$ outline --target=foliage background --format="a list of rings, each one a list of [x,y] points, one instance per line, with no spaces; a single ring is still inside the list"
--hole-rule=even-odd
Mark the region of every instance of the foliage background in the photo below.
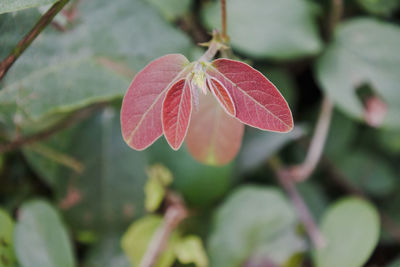
[[[400,256],[400,119],[400,49],[399,0],[372,0],[344,1],[342,21],[332,29],[330,22],[333,6],[329,0],[254,0],[248,1],[228,0],[228,32],[235,55],[263,72],[282,92],[292,109],[296,126],[290,134],[274,134],[247,128],[241,150],[235,161],[223,167],[205,166],[193,160],[184,147],[176,153],[161,139],[145,152],[132,151],[123,141],[120,133],[119,112],[121,100],[133,76],[151,60],[168,53],[181,53],[195,61],[203,51],[196,43],[207,41],[212,28],[219,28],[220,19],[218,2],[194,0],[74,0],[33,43],[17,61],[0,83],[0,241],[0,266],[128,266],[140,257],[135,250],[121,251],[121,238],[131,224],[144,216],[146,169],[154,163],[161,163],[171,171],[173,179],[172,189],[183,196],[191,215],[179,228],[180,235],[196,235],[202,238],[211,266],[313,266],[399,266]],[[319,110],[320,102],[324,95],[330,97],[335,104],[331,127],[322,159],[311,178],[296,185],[329,242],[327,249],[319,252],[312,249],[291,203],[275,179],[275,174],[266,162],[273,157],[289,164],[299,163],[304,159]],[[57,1],[27,0],[0,0],[0,59],[4,59],[47,9],[46,5]],[[364,122],[365,110],[362,99],[373,94],[385,101],[387,113],[381,126],[373,129]],[[6,152],[1,151],[9,142],[44,132],[48,135]],[[140,237],[134,236],[138,247],[145,247],[154,230],[149,230]],[[202,248],[195,247],[192,257],[198,266],[202,266]],[[175,261],[174,250],[172,258],[159,266],[183,266],[182,259]],[[368,201],[345,197],[350,195],[364,196]],[[190,250],[186,242],[183,251]]]

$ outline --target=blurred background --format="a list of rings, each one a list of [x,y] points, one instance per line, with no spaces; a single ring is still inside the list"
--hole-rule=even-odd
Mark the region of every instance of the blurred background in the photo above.
[[[296,128],[288,134],[279,134],[246,128],[241,150],[235,160],[225,166],[206,166],[194,160],[184,146],[175,153],[162,137],[147,150],[139,152],[129,148],[121,138],[119,113],[122,98],[135,74],[153,59],[169,53],[180,53],[195,61],[206,50],[196,44],[210,40],[212,28],[220,29],[220,7],[217,0],[71,0],[19,58],[0,82],[0,266],[46,267],[51,266],[138,266],[154,233],[168,208],[170,194],[179,195],[187,213],[186,217],[174,230],[159,261],[155,266],[214,266],[218,267],[327,266],[346,267],[369,266],[400,267],[400,0],[267,0],[227,0],[228,32],[234,57],[254,66],[273,82],[286,98],[293,113]],[[325,148],[316,169],[310,177],[295,185],[329,245],[317,252],[310,241],[291,199],[276,179],[277,174],[269,163],[279,161],[286,165],[301,163],[305,158],[320,110],[321,102],[327,96],[335,104]],[[6,57],[56,0],[0,0],[0,61]]]

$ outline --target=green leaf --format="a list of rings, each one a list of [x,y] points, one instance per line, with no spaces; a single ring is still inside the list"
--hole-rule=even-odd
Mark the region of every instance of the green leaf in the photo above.
[[[291,207],[280,191],[274,188],[262,188],[254,186],[246,186],[238,189],[229,197],[217,211],[212,233],[209,238],[208,249],[211,266],[225,267],[232,267],[241,266],[246,260],[251,262],[268,259],[278,265],[281,265],[288,261],[295,254],[304,251],[304,241],[295,233],[296,217]]]
[[[336,203],[327,211],[322,220],[321,227],[321,231],[326,240],[326,246],[319,250],[315,251],[315,255],[314,260],[317,267],[335,267],[339,266],[354,267],[359,267],[364,265],[372,253],[379,239],[380,224],[378,212],[371,204],[363,200],[356,198],[346,198]]]
[[[256,58],[291,59],[312,55],[318,53],[322,46],[315,20],[315,11],[310,2],[303,0],[282,0],[278,1],[270,0],[253,0],[249,1],[235,0],[229,0],[227,3],[228,25],[228,33],[233,48],[249,56]],[[209,29],[220,27],[220,5],[214,2],[204,8],[203,19]]]
[[[0,93],[0,105],[17,106],[21,111],[21,125],[26,128],[37,125],[39,121],[47,121],[50,117],[72,111],[95,102],[106,101],[121,98],[127,89],[134,75],[151,60],[167,53],[187,53],[191,47],[190,40],[183,33],[166,23],[151,7],[139,0],[122,0],[114,3],[107,0],[88,0],[79,4],[79,23],[73,24],[74,28],[64,32],[57,32],[51,29],[47,29],[18,60],[5,77],[4,86]]]
[[[171,21],[172,21],[180,17],[189,12],[190,7],[192,3],[192,0],[146,0],[146,1],[159,10],[159,11],[166,20]]]
[[[83,266],[88,267],[103,267],[107,266],[118,267],[131,267],[130,263],[128,259],[122,250],[120,246],[120,235],[116,234],[117,233],[113,233],[105,236],[101,239],[93,247],[92,245],[88,252],[87,257]]]
[[[352,185],[359,188],[376,197],[384,197],[392,193],[396,190],[396,183],[398,179],[395,172],[387,161],[367,151],[353,151],[350,153],[345,153],[341,155],[340,159],[337,160],[337,166],[343,175],[343,178]]]
[[[75,266],[74,258],[70,241],[61,219],[56,210],[46,202],[41,200],[35,200],[24,204],[19,211],[19,218],[15,230],[15,249],[18,260],[22,267],[70,267]]]
[[[172,151],[166,141],[162,138],[150,147],[148,149],[152,163],[162,163],[170,170],[174,178],[173,188],[182,194],[187,202],[192,205],[199,206],[206,206],[211,204],[227,192],[232,182],[234,164],[230,164],[220,167],[204,165],[194,160],[185,147],[183,147],[177,151]]]
[[[58,1],[59,0],[3,0],[0,4],[0,14],[9,12],[13,12],[24,9],[36,7],[44,5],[52,4]]]
[[[87,230],[102,234],[108,231],[123,230],[134,218],[143,214],[144,206],[144,186],[146,179],[145,169],[147,164],[147,157],[145,152],[139,152],[131,150],[122,139],[120,128],[119,111],[109,107],[88,119],[65,131],[58,133],[42,144],[47,146],[56,151],[61,151],[73,158],[83,166],[83,172],[79,173],[56,162],[42,156],[29,149],[23,150],[29,163],[41,178],[49,184],[54,191],[55,196],[68,221],[76,231]]]
[[[257,129],[248,129],[245,135],[243,142],[242,148],[240,152],[238,157],[239,165],[240,169],[245,171],[256,167],[265,162],[268,158],[276,153],[284,146],[290,142],[299,138],[303,136],[305,132],[303,127],[297,125],[291,132],[283,134],[281,133],[267,132],[261,131]]]
[[[174,251],[179,261],[184,264],[188,264],[192,263],[198,267],[208,267],[208,258],[203,246],[202,241],[198,236],[187,236],[178,241],[174,246]]]
[[[0,267],[9,267],[14,266],[15,262],[13,235],[14,231],[14,223],[12,219],[5,210],[0,209]]]
[[[147,182],[145,186],[145,195],[146,193],[145,203],[146,211],[153,212],[157,210],[162,202],[166,194],[166,187],[171,184],[173,180],[172,173],[165,167],[159,164],[154,164],[156,165],[151,166],[147,172],[148,174],[148,178]]]
[[[400,128],[400,93],[397,86],[400,82],[400,53],[396,53],[400,44],[400,27],[388,23],[382,22],[373,19],[361,18],[359,19],[354,19],[339,25],[335,35],[334,40],[317,62],[316,69],[316,73],[318,80],[326,94],[332,99],[339,108],[351,116],[363,120],[364,118],[364,108],[356,93],[356,89],[366,84],[371,86],[376,93],[387,104],[387,113],[383,122],[384,126],[395,128]]]
[[[134,222],[123,236],[121,242],[123,250],[130,260],[133,266],[139,266],[140,263],[146,251],[154,233],[161,224],[163,220],[161,216],[155,215],[148,215]],[[160,256],[155,267],[168,267],[172,266],[173,262],[175,261],[175,257],[173,249],[174,240],[178,239],[177,233],[174,232],[170,237],[165,247],[165,249]]]
[[[357,0],[361,7],[362,7],[368,12],[372,14],[380,15],[384,16],[388,16],[398,9],[400,5],[400,1],[396,0]]]

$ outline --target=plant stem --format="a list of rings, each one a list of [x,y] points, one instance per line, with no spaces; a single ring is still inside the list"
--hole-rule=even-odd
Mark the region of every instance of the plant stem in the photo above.
[[[43,30],[52,20],[61,9],[67,4],[69,0],[61,0],[56,3],[42,16],[29,33],[24,36],[9,55],[0,63],[0,81],[1,81],[9,69],[19,57],[33,41]]]
[[[282,187],[286,190],[296,210],[300,220],[304,226],[307,233],[314,247],[318,249],[325,246],[325,240],[320,232],[318,227],[315,222],[312,215],[300,194],[298,192],[294,182],[291,177],[291,173],[286,169],[282,167],[280,162],[278,158],[271,158],[268,162],[269,164],[275,172],[277,178]]]
[[[295,166],[289,168],[293,180],[298,181],[302,181],[306,180],[310,176],[317,166],[322,154],[329,130],[333,109],[333,105],[331,101],[326,97],[324,97],[322,104],[321,110],[319,116],[313,136],[305,159],[303,163],[299,165]]]
[[[204,54],[200,57],[198,61],[203,62],[210,62],[214,57],[218,51],[222,48],[222,44],[214,38],[210,41],[208,48]]]
[[[171,234],[174,230],[180,223],[183,220],[189,215],[184,204],[180,197],[176,195],[171,192],[169,192],[167,196],[167,202],[170,202],[164,216],[164,220],[160,226],[156,231],[153,236],[144,255],[140,264],[140,267],[150,267],[155,266],[159,257],[163,250]]]
[[[221,23],[222,31],[221,36],[224,41],[226,41],[228,39],[227,32],[227,19],[226,4],[226,0],[220,0],[221,6]]]

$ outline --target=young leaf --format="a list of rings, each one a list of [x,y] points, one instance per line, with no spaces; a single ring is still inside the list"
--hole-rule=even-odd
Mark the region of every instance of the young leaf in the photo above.
[[[166,139],[171,147],[175,150],[179,149],[182,144],[187,132],[189,126],[189,122],[192,109],[190,84],[189,80],[185,79],[181,79],[173,85],[166,95],[163,105],[162,112],[162,119],[163,131]]]
[[[128,145],[137,150],[142,150],[146,148],[159,138],[163,133],[161,117],[162,104],[164,100],[167,91],[185,72],[188,68],[189,61],[182,55],[178,54],[170,54],[154,60],[150,63],[141,71],[134,78],[123,100],[121,111],[121,126],[124,139]]]
[[[207,164],[218,165],[222,165],[227,163],[233,159],[239,151],[241,144],[244,128],[243,124],[233,117],[228,115],[221,107],[211,94],[199,94],[199,110],[192,114],[191,122],[186,140],[186,144],[189,151],[192,156],[199,161]]]
[[[291,113],[287,103],[280,93],[272,83],[259,72],[248,65],[244,63],[227,59],[216,59],[207,69],[207,73],[219,81],[223,84],[231,96],[236,108],[236,118],[248,125],[264,130],[279,132],[289,132],[293,127],[293,121]]]
[[[218,101],[228,114],[235,116],[236,112],[236,109],[234,104],[232,98],[226,88],[217,80],[213,78],[209,78],[211,79],[207,79],[208,85],[210,89]]]

